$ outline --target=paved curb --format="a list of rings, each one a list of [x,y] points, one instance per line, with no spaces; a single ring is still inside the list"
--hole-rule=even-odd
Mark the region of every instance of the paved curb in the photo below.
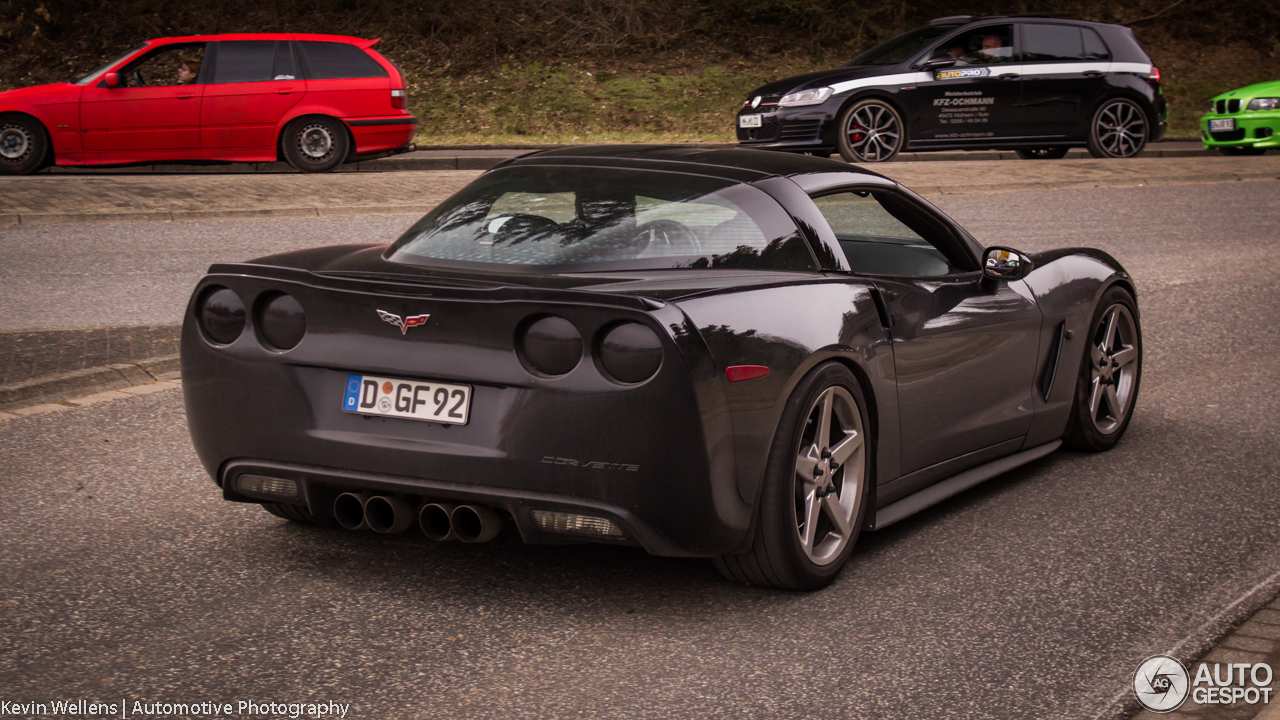
[[[54,376],[38,378],[25,382],[0,387],[0,412],[45,403],[52,403],[89,394],[123,389],[139,385],[176,379],[180,369],[179,355],[173,354],[126,363],[121,363],[75,371]]]
[[[371,204],[347,206],[292,206],[269,208],[190,211],[113,212],[97,213],[14,213],[0,214],[0,226],[35,226],[152,221],[165,222],[249,219],[258,218],[310,218],[394,215],[422,215],[434,208],[433,204],[411,204],[381,205]],[[1059,182],[1030,182],[933,186],[929,185],[911,185],[913,190],[923,195],[948,195],[1113,187],[1130,187],[1251,181],[1280,180],[1280,175],[1269,173],[1214,173],[1150,179],[1138,177]]]
[[[116,390],[106,390],[59,401],[26,406],[8,411],[0,411],[0,423],[33,415],[38,415],[84,407],[113,400],[151,394],[181,387],[181,381],[174,372],[172,377],[126,386]]]
[[[1166,650],[1154,649],[1148,654],[1164,653],[1178,659],[1194,673],[1196,663],[1203,658],[1209,662],[1229,662],[1218,658],[1213,654],[1219,652],[1221,646],[1237,634],[1251,634],[1247,630],[1253,617],[1280,597],[1280,571],[1258,583],[1172,648]],[[1146,720],[1145,714],[1126,681],[1125,688],[1118,693],[1095,715],[1094,720]],[[1280,648],[1280,624],[1273,630],[1276,644]],[[1134,657],[1134,670],[1142,659]],[[1276,704],[1280,704],[1280,699],[1272,698]],[[1166,714],[1157,717],[1172,717]]]

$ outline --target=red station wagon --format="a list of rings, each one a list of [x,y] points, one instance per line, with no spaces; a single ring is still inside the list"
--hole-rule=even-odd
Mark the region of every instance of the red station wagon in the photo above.
[[[178,161],[267,162],[284,159],[303,172],[326,172],[349,160],[406,150],[418,122],[407,110],[406,81],[396,66],[370,48],[378,41],[331,35],[283,34],[240,34],[152,39],[96,71],[68,82],[0,92],[0,174],[27,174],[52,164],[67,166],[123,165]]]

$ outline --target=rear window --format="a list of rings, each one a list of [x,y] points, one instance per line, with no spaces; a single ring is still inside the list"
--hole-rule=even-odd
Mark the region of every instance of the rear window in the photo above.
[[[263,82],[272,80],[277,45],[276,41],[225,41],[218,44],[213,83],[218,84],[252,82]]]
[[[386,70],[361,49],[351,44],[316,41],[303,41],[298,43],[304,55],[309,79],[341,79],[387,77]]]
[[[391,248],[390,259],[395,262],[538,272],[632,269],[743,268],[806,270],[815,268],[809,249],[792,220],[772,198],[755,188],[706,177],[654,171],[572,167],[515,167],[489,172],[435,209],[404,234]]]
[[[1074,26],[1046,24],[1028,24],[1024,26],[1025,61],[1073,61],[1091,59],[1106,59],[1108,54],[1101,40],[1093,30]]]

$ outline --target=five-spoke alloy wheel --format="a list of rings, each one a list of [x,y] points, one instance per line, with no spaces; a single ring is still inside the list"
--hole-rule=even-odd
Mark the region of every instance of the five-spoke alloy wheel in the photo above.
[[[872,476],[873,447],[869,439],[865,397],[851,370],[835,362],[817,367],[802,379],[789,399],[770,449],[751,547],[744,553],[722,556],[714,563],[723,575],[734,581],[799,590],[813,590],[832,582],[849,557],[864,522]]]
[[[283,152],[287,161],[294,167],[303,172],[329,172],[345,161],[351,145],[346,130],[340,122],[331,118],[313,116],[295,120],[286,127],[282,137]]]
[[[1096,312],[1077,383],[1071,430],[1067,438],[1068,444],[1079,449],[1098,451],[1110,449],[1120,438],[1132,417],[1141,377],[1142,345],[1140,329],[1132,296],[1122,288],[1112,287],[1104,294]]]
[[[1145,113],[1134,101],[1123,98],[1116,98],[1103,103],[1094,115],[1088,138],[1088,150],[1093,157],[1102,158],[1127,158],[1136,156],[1145,147],[1148,137],[1148,125]]]
[[[842,117],[838,142],[839,153],[847,161],[853,163],[872,163],[890,161],[904,146],[906,137],[905,126],[898,112],[886,102],[878,100],[864,100],[851,105]]]

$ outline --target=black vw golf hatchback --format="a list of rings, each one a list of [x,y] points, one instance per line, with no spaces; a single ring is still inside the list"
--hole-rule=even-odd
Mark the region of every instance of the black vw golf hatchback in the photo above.
[[[1070,147],[1086,147],[1094,157],[1132,157],[1166,133],[1167,107],[1160,88],[1160,72],[1127,27],[1042,15],[943,17],[870,49],[839,68],[791,77],[762,86],[748,95],[736,119],[740,145],[828,156],[836,151],[849,162],[882,162],[904,150],[1013,149],[1026,158],[1061,158]]]

